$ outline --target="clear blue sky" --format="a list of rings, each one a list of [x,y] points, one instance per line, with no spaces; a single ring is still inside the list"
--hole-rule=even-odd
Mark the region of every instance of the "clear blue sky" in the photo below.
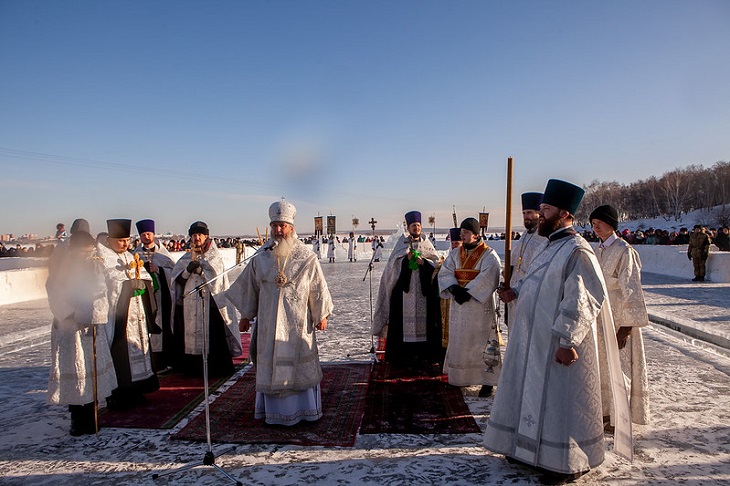
[[[357,216],[363,232],[372,216],[384,227],[394,227],[406,211],[417,208],[441,227],[450,226],[452,205],[461,219],[486,208],[495,227],[504,224],[506,158],[515,158],[515,220],[519,225],[519,193],[541,189],[552,176],[588,185],[592,180],[630,182],[691,164],[711,165],[730,156],[730,1],[566,1],[80,1],[0,0],[0,233],[52,233],[56,223],[86,217],[95,231],[103,231],[107,217],[156,218],[158,231],[184,232],[193,220],[206,220],[215,234],[251,234],[268,224],[267,206],[282,195],[298,206],[298,231],[312,232],[314,215],[334,213],[343,232]]]

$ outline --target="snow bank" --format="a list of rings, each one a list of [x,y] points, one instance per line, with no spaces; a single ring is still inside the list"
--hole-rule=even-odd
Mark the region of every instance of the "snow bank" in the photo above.
[[[47,276],[47,259],[39,258],[1,258],[0,263],[0,305],[4,305],[31,300],[46,298],[45,283]],[[685,246],[636,245],[636,249],[641,256],[643,271],[653,273],[691,279],[693,275],[692,263],[687,259]],[[707,264],[707,279],[716,283],[730,283],[730,252],[711,252]],[[371,243],[358,243],[356,255],[359,261],[369,261],[372,255]],[[225,266],[229,268],[235,265],[235,249],[221,249]],[[336,262],[347,262],[347,244],[339,243],[336,248]],[[486,243],[495,250],[504,259],[504,240],[491,240]],[[435,245],[439,254],[445,257],[449,248],[449,243],[440,238]],[[242,269],[234,269],[229,276],[230,280],[236,279]],[[393,246],[387,244],[383,256],[387,259]],[[184,253],[175,251],[172,255],[174,260],[179,259]],[[249,258],[255,251],[247,246],[245,255]],[[326,265],[326,245],[321,264]]]
[[[47,258],[30,258],[11,257],[7,258],[0,258],[0,305],[4,305],[33,300],[47,298],[45,283],[48,277]],[[232,267],[235,263],[235,249],[220,249],[226,269]],[[176,262],[185,252],[172,252],[172,257]],[[230,277],[234,278],[241,273],[239,269],[232,271]],[[253,249],[247,247],[245,255],[248,257],[254,253]]]
[[[41,268],[34,268],[16,269],[0,271],[0,305],[12,304],[14,303],[45,298],[47,297],[45,286],[48,274],[46,266]]]

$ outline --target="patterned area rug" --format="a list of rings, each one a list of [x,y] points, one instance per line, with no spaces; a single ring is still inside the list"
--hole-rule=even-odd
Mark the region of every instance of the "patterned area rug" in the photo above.
[[[211,440],[215,442],[236,443],[290,444],[308,446],[353,446],[362,415],[371,364],[323,364],[323,379],[321,383],[322,403],[324,416],[316,422],[301,422],[293,427],[267,425],[261,420],[254,420],[255,388],[255,373],[253,369],[248,370],[236,383],[218,397],[210,405]],[[205,413],[201,412],[177,433],[172,435],[172,439],[206,441]]]
[[[168,429],[173,427],[203,400],[203,377],[186,377],[179,373],[171,373],[160,378],[160,389],[153,393],[145,395],[146,402],[128,410],[121,411],[105,409],[100,410],[99,421],[101,427],[141,428],[154,429]],[[227,381],[228,377],[218,379],[212,378],[209,382],[209,388],[211,392]]]
[[[146,395],[146,402],[127,411],[119,411],[104,409],[100,411],[99,422],[102,427],[139,428],[158,429],[168,429],[173,427],[196,407],[203,400],[203,377],[186,377],[178,372],[160,376],[160,389],[153,393]],[[243,355],[233,358],[234,366],[239,369],[248,362],[250,338],[250,333],[242,333],[241,337],[243,349]],[[209,382],[209,392],[213,392],[230,378],[228,377],[211,378]]]
[[[376,434],[380,433],[403,434],[454,434],[479,433],[480,429],[464,401],[460,388],[448,385],[446,375],[421,371],[394,369],[385,363],[376,363],[371,374],[362,424],[359,434]]]

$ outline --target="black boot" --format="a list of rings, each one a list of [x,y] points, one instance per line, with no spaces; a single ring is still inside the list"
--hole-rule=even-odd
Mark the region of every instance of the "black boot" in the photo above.
[[[80,436],[84,434],[84,429],[82,415],[83,417],[83,406],[79,405],[69,405],[69,410],[71,414],[71,420],[70,435],[75,437]]]
[[[83,433],[88,434],[97,434],[94,410],[94,402],[86,404],[82,407],[82,415]]]

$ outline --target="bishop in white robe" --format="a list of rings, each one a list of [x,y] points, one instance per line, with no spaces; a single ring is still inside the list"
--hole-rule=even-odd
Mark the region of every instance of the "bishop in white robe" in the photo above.
[[[269,210],[272,237],[248,264],[226,294],[241,313],[240,330],[244,332],[249,330],[253,321],[251,357],[256,370],[256,390],[255,419],[263,419],[267,424],[293,425],[301,421],[315,421],[322,417],[321,389],[322,371],[320,364],[315,331],[324,331],[333,308],[332,300],[318,260],[312,251],[299,240],[294,229],[295,206],[283,200],[272,204]]]

